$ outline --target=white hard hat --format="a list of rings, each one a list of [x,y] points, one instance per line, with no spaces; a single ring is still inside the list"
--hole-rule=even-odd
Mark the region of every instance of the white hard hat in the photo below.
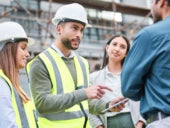
[[[86,25],[88,25],[87,14],[84,7],[81,5],[77,3],[71,3],[73,4],[68,4],[63,6],[58,9],[53,19],[52,18],[52,22],[54,25],[58,25],[61,21],[64,21],[65,23],[65,19],[67,21],[71,20],[69,21],[75,21],[80,22]]]
[[[6,44],[8,40],[13,41],[16,39],[20,39],[24,38],[22,39],[27,39],[29,44],[29,45],[34,43],[34,40],[32,38],[28,38],[26,33],[22,26],[16,22],[8,21],[6,22],[0,23],[0,51],[1,49],[5,44],[5,42]]]

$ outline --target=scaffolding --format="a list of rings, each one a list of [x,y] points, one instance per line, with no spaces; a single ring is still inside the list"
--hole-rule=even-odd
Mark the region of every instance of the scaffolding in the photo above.
[[[41,0],[13,0],[7,5],[0,4],[0,11],[1,13],[0,18],[0,22],[7,21],[5,20],[10,20],[18,22],[22,25],[30,37],[34,38],[36,41],[35,45],[30,48],[30,52],[32,57],[36,55],[48,47],[51,43],[55,41],[56,34],[55,29],[51,22],[51,18],[54,16],[56,9],[51,10],[53,6],[57,7],[57,8],[64,4],[75,2],[79,3],[86,7],[88,15],[89,22],[94,27],[85,29],[84,33],[84,37],[77,52],[81,55],[87,58],[93,67],[92,63],[100,63],[101,59],[103,56],[103,49],[106,41],[113,35],[119,33],[126,35],[130,40],[134,40],[133,39],[137,31],[138,31],[149,23],[148,21],[150,18],[150,13],[149,9],[135,6],[126,5],[122,3],[110,2],[105,2],[98,0]],[[121,13],[123,20],[120,22],[115,21],[115,19],[111,20],[105,19],[99,16],[103,11],[117,12]],[[127,18],[123,17],[126,15],[135,15],[141,18],[140,22],[135,20],[128,22]],[[94,10],[95,17],[90,16],[89,11],[90,9]],[[46,3],[47,6],[46,9],[43,8],[42,3]]]

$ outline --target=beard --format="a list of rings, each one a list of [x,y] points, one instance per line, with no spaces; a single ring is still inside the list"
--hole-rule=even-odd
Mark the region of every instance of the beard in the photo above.
[[[71,40],[67,39],[69,38],[64,38],[63,40],[62,38],[62,42],[65,47],[71,50],[77,50],[79,48],[77,47],[73,47],[71,44]]]

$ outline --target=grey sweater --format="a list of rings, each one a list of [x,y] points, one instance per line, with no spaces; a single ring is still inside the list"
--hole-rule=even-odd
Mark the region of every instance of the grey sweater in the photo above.
[[[87,99],[87,97],[84,89],[76,90],[72,92],[64,94],[55,95],[51,94],[52,83],[51,83],[50,79],[49,74],[45,66],[42,61],[38,58],[32,63],[30,70],[29,77],[31,89],[32,95],[35,103],[36,109],[37,109],[39,113],[44,114],[57,113],[69,108]]]

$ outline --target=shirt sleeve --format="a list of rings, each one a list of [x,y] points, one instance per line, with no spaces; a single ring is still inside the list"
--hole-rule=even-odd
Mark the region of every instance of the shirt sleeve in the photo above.
[[[40,59],[37,59],[32,63],[29,76],[31,90],[32,94],[35,104],[36,107],[39,112],[39,113],[43,114],[47,113],[60,112],[71,107],[80,102],[87,99],[86,92],[85,94],[85,89],[81,89],[68,93],[55,95],[51,94],[51,90],[52,84],[47,70],[43,63],[42,63]]]
[[[89,108],[89,112],[92,114],[101,114],[101,113],[106,107],[107,102],[106,102],[102,99],[89,99],[88,102]],[[96,84],[95,80],[96,82],[96,78],[100,77],[99,76],[98,73],[99,75],[99,71],[97,72],[91,73],[90,76],[90,86],[92,86]]]
[[[140,111],[140,101],[137,101],[129,100],[129,105],[132,119],[135,126],[136,126],[136,125],[139,121],[143,121],[146,125],[146,120],[141,116]]]
[[[123,67],[121,75],[121,79],[122,87],[121,85],[122,94],[126,97],[130,98],[134,100],[140,100],[141,97],[144,93],[144,85],[146,81],[147,72],[148,72],[150,67],[151,67],[152,62],[155,53],[151,43],[150,42],[152,41],[149,36],[151,35],[145,30],[142,30],[137,36],[134,41],[130,50],[127,56],[123,65]]]
[[[93,115],[89,114],[89,121],[92,128],[95,128],[101,125],[103,125],[103,123],[98,115]]]
[[[16,119],[14,110],[12,104],[12,98],[10,89],[7,83],[1,78],[0,79],[0,128],[18,128],[18,127],[15,121]]]

